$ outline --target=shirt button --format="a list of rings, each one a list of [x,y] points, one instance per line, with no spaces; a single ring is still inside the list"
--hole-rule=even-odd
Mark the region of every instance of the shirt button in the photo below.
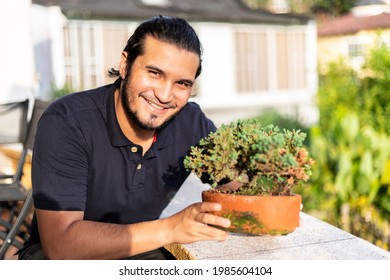
[[[142,166],[142,165],[143,164],[139,163],[136,168],[138,169],[136,170],[140,170]]]
[[[137,147],[132,147],[131,150],[134,154],[135,153],[138,151]]]

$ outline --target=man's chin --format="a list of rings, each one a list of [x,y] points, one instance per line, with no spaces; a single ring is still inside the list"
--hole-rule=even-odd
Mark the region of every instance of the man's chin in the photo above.
[[[157,130],[161,128],[174,117],[177,113],[174,114],[164,118],[162,117],[158,117],[154,115],[152,115],[147,118],[140,119],[136,114],[134,114],[130,115],[135,123],[142,129],[149,131]]]
[[[137,123],[139,127],[143,129],[148,131],[152,131],[158,129],[160,129],[166,122],[167,121],[162,121],[158,122],[155,120],[147,122],[139,122]]]
[[[178,112],[176,112],[176,113],[164,118],[159,118],[153,115],[149,120],[150,121],[143,122],[143,126],[148,130],[158,130],[167,124],[170,120],[176,116]]]

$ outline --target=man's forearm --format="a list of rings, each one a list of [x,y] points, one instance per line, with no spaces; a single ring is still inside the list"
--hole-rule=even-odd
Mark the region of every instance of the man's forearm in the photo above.
[[[159,220],[130,225],[124,225],[104,223],[90,221],[80,220],[73,223],[62,233],[58,236],[46,236],[43,232],[42,241],[43,248],[48,257],[52,259],[119,259],[145,252],[158,248],[167,244],[169,241],[164,240],[164,222]]]
[[[228,219],[216,216],[210,213],[222,209],[219,204],[205,202],[192,204],[174,215],[164,219],[127,225],[112,224],[83,220],[83,212],[37,210],[37,218],[43,249],[49,259],[120,259],[156,249],[171,243],[190,243],[205,240],[213,240],[222,241],[227,238],[227,232],[210,225],[227,228],[231,225]]]

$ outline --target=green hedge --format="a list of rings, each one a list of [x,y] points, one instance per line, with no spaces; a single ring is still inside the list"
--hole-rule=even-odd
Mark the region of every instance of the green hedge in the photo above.
[[[318,102],[320,113],[320,120],[318,125],[311,128],[310,135],[310,152],[316,163],[313,167],[313,175],[310,182],[311,187],[302,189],[305,209],[338,226],[343,227],[343,209],[350,209],[350,213],[375,213],[377,220],[376,226],[390,219],[390,51],[389,46],[379,45],[370,51],[366,58],[365,63],[360,71],[356,71],[351,68],[342,60],[328,64],[326,73],[321,73],[318,97]],[[382,231],[389,231],[387,224]],[[368,228],[362,225],[355,228]]]

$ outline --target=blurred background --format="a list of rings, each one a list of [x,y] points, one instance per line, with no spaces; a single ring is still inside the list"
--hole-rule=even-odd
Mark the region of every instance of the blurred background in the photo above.
[[[136,26],[144,19],[161,14],[183,17],[190,22],[198,34],[203,45],[203,71],[195,84],[193,101],[200,104],[209,118],[218,126],[240,118],[258,117],[266,124],[273,123],[282,128],[300,129],[307,133],[306,144],[316,162],[310,182],[297,190],[304,198],[304,211],[388,250],[390,245],[390,72],[390,0],[150,0],[16,0],[3,2],[0,11],[1,42],[0,47],[0,104],[36,98],[53,100],[67,93],[96,87],[113,82],[107,75],[107,69],[118,66],[121,52]],[[2,124],[1,134],[9,130]],[[7,123],[11,130],[12,122]]]

